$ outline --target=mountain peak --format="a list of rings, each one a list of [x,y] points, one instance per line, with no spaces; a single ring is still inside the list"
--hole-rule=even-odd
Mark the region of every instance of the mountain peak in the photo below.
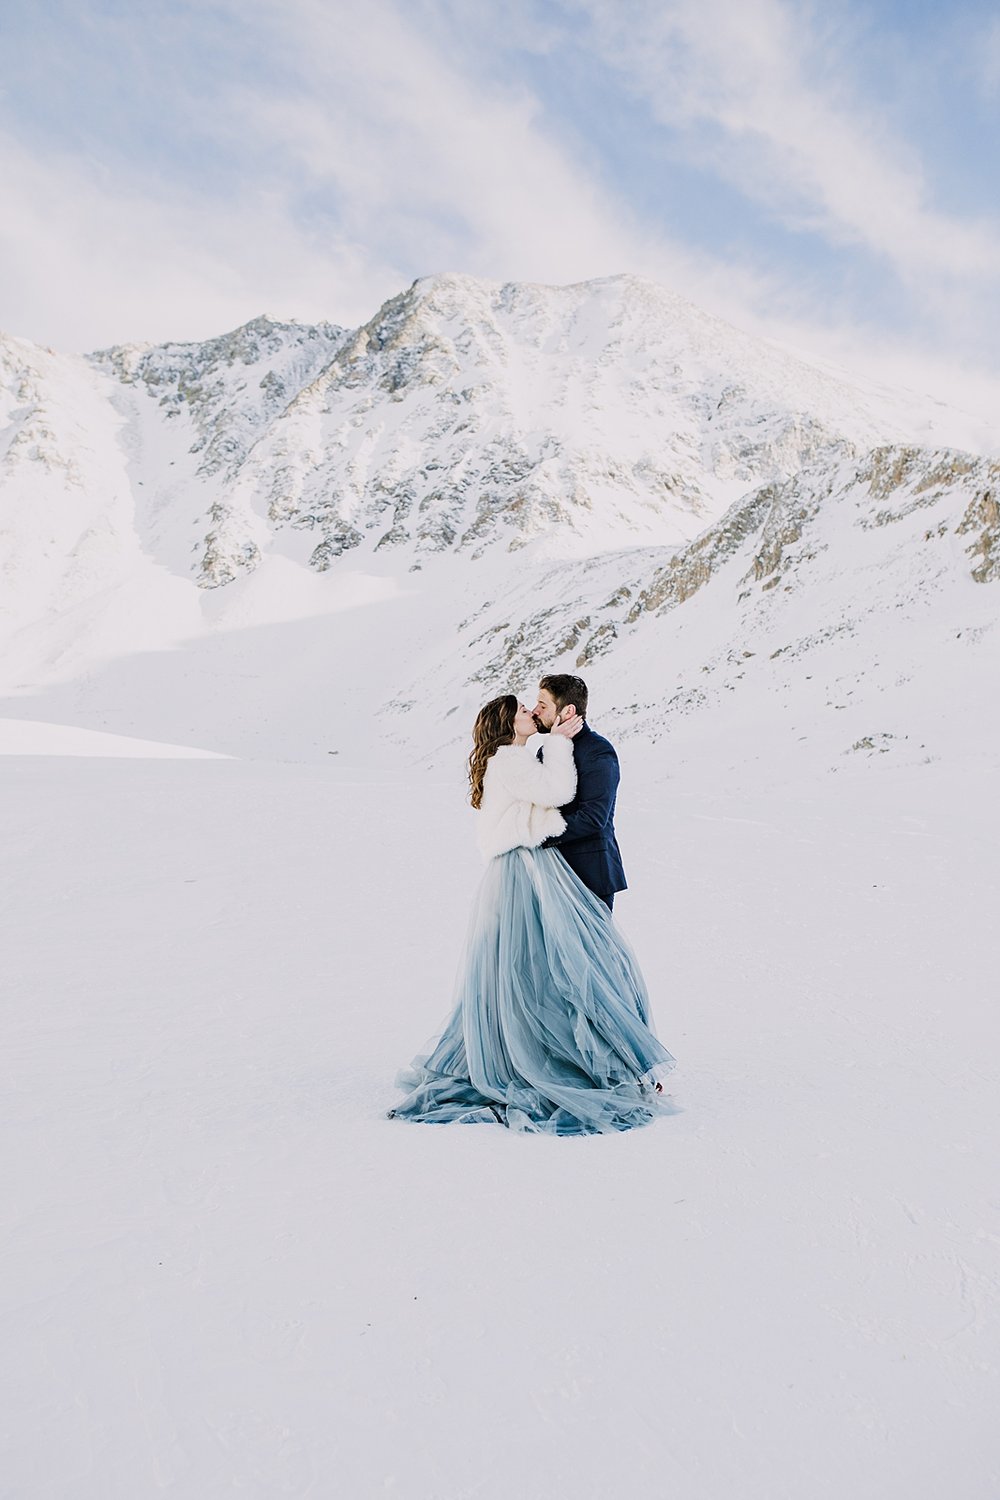
[[[217,672],[202,697],[226,718],[230,694],[259,681],[248,735],[281,740],[276,704],[315,700],[315,745],[326,745],[332,706],[314,684],[335,678],[340,702],[373,685],[394,737],[410,707],[432,705],[416,737],[444,734],[445,711],[552,664],[604,674],[604,702],[631,680],[618,705],[620,729],[657,723],[674,735],[688,714],[709,712],[751,684],[791,684],[795,657],[828,662],[823,712],[848,722],[851,636],[875,613],[896,643],[877,692],[917,671],[908,622],[947,592],[947,641],[986,640],[999,557],[996,468],[962,454],[928,452],[926,408],[816,368],[777,346],[740,333],[642,278],[616,275],[563,287],[490,282],[450,273],[421,279],[386,302],[361,329],[282,322],[263,314],[209,341],[118,347],[87,358],[53,355],[5,340],[0,350],[0,470],[5,538],[0,608],[11,633],[11,681],[31,685],[117,655],[138,675],[177,672]],[[885,724],[858,720],[846,745],[883,744]],[[296,620],[302,629],[268,638],[244,627]]]

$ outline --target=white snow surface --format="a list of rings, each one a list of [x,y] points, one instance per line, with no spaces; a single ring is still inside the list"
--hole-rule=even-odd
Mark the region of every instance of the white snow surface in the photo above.
[[[222,758],[215,752],[81,729],[71,726],[26,720],[0,720],[0,755],[38,756],[69,755],[89,757],[110,756],[117,758]]]
[[[735,790],[635,746],[625,754],[619,830],[632,885],[615,910],[645,966],[659,1032],[677,1057],[673,1116],[627,1136],[551,1141],[484,1127],[418,1127],[387,1120],[394,1076],[445,1017],[477,869],[460,773],[362,780],[331,765],[23,757],[5,761],[0,807],[7,860],[5,994],[3,1494],[40,1500],[306,1495],[452,1500],[649,1493],[693,1500],[994,1499],[999,1490],[1000,1210],[996,1172],[996,948],[998,812],[994,775],[878,761],[770,791]]]

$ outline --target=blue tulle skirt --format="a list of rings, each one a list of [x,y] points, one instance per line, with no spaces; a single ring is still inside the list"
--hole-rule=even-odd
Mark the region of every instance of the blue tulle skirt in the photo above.
[[[627,1130],[648,1123],[671,1108],[656,1085],[675,1064],[651,1027],[647,993],[637,962],[606,907],[582,883],[556,849],[516,849],[491,861],[476,895],[465,952],[460,966],[455,1007],[433,1049],[400,1073],[395,1083],[407,1096],[390,1114],[395,1118],[424,1123],[501,1123],[514,1130],[570,1135]]]

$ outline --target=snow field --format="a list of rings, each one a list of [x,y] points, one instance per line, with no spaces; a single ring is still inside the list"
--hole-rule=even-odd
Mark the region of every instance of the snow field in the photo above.
[[[648,1130],[612,1138],[548,1141],[483,1129],[409,1127],[385,1120],[394,1076],[445,1016],[478,863],[457,776],[377,782],[328,766],[197,760],[8,757],[0,797],[5,865],[6,1150],[2,1494],[27,1500],[130,1500],[160,1494],[487,1500],[650,1493],[688,1500],[994,1499],[998,1491],[996,1085],[996,800],[985,771],[871,766],[769,792],[728,790],[630,746],[619,828],[632,887],[616,909],[645,967],[659,1031],[679,1061],[670,1086],[679,1113]]]

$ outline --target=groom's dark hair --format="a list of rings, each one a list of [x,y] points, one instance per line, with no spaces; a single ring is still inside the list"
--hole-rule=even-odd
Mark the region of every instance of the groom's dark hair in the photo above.
[[[540,687],[550,693],[559,711],[572,703],[581,717],[586,717],[588,702],[588,690],[584,681],[579,677],[567,674],[553,674],[542,677]]]

